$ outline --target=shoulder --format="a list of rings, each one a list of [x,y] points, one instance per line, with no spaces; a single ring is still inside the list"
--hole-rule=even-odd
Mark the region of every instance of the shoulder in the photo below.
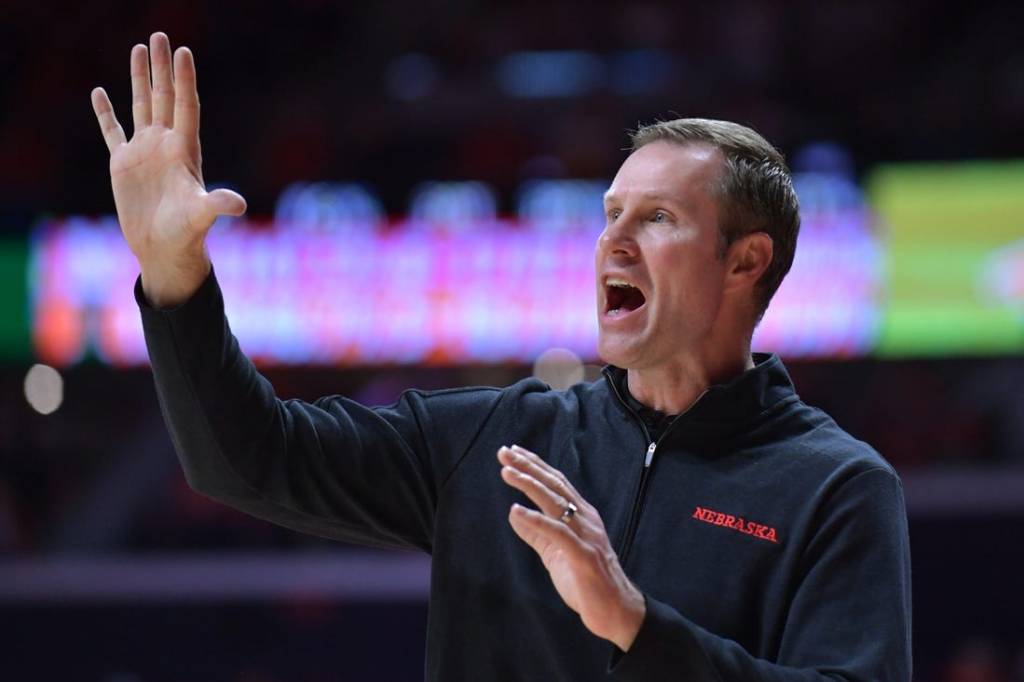
[[[900,486],[898,474],[884,456],[868,443],[855,437],[838,425],[834,419],[822,410],[798,400],[791,407],[781,422],[785,425],[781,432],[783,436],[779,441],[780,453],[796,468],[831,486],[841,485],[870,472],[870,479],[888,479]]]
[[[862,468],[880,468],[895,473],[891,466],[878,451],[866,442],[855,437],[838,425],[832,417],[822,410],[800,401],[795,407],[802,421],[811,428],[795,436],[794,441],[802,448],[833,461],[837,464],[850,464]]]
[[[565,390],[556,390],[536,378],[528,377],[504,387],[474,386],[435,390],[408,389],[403,393],[399,401],[421,406],[432,413],[468,414],[481,408],[530,412],[575,409],[581,401],[581,396],[592,392],[591,384],[578,384]]]
[[[574,413],[586,410],[589,407],[607,402],[609,395],[607,384],[603,377],[591,382],[581,382],[564,389],[556,389],[536,378],[527,378],[513,384],[504,389],[503,401],[507,401],[510,406],[514,405],[516,409],[530,413]]]

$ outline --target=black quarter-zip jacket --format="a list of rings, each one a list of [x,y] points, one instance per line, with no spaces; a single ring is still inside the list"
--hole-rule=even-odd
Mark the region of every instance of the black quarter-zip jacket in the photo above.
[[[151,308],[135,284],[161,408],[187,479],[195,490],[256,516],[297,530],[352,543],[420,549],[433,557],[425,676],[432,681],[685,681],[808,680],[905,681],[910,679],[910,588],[908,535],[901,485],[892,468],[870,447],[846,434],[827,415],[801,402],[780,359],[756,354],[756,366],[729,383],[712,387],[652,443],[643,422],[618,389],[622,370],[608,367],[604,378],[559,392],[532,378],[507,387],[405,392],[393,406],[370,408],[336,395],[309,403],[280,399],[241,351],[229,328],[214,274],[186,304],[168,311]],[[599,512],[625,571],[646,597],[646,617],[628,653],[591,634],[559,597],[537,555],[514,534],[507,520],[511,504],[528,500],[501,480],[495,452],[513,442],[536,452],[561,471]],[[337,666],[345,668],[344,643],[340,641]]]

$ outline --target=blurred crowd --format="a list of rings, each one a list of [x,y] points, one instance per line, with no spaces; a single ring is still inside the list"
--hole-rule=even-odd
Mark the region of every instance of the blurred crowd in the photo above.
[[[66,372],[65,401],[57,412],[46,417],[32,411],[21,392],[21,375],[13,371],[0,375],[4,398],[0,410],[11,418],[0,421],[0,550],[36,553],[64,549],[142,550],[288,547],[319,542],[245,517],[190,492],[181,474],[159,414],[148,369],[116,372],[88,365]],[[792,362],[788,365],[803,399],[829,412],[846,430],[877,448],[905,477],[928,471],[1019,471],[1024,463],[1024,408],[1013,396],[1024,381],[1024,364],[1012,359],[936,361],[870,361]],[[314,399],[322,395],[343,394],[369,405],[389,404],[408,386],[426,389],[472,384],[507,385],[531,373],[528,366],[331,370],[299,367],[268,372],[280,396]],[[116,524],[104,513],[90,525],[84,521],[90,506],[119,510]]]
[[[106,86],[126,127],[130,129],[128,52],[157,28],[196,52],[203,105],[206,179],[240,188],[255,215],[268,215],[284,186],[301,180],[359,180],[372,186],[393,213],[403,208],[411,187],[422,180],[478,179],[498,187],[509,209],[519,182],[530,177],[609,177],[621,160],[627,128],[673,114],[726,118],[751,124],[787,152],[810,140],[835,139],[852,149],[858,167],[881,161],[1024,155],[1024,44],[1018,38],[1024,10],[1020,3],[816,2],[767,3],[751,0],[658,3],[508,2],[339,3],[328,0],[297,0],[286,5],[231,1],[163,3],[99,0],[82,16],[70,21],[60,3],[5,2],[0,61],[0,215],[5,231],[23,232],[39,213],[111,213],[104,147],[89,108],[88,93],[96,85]]]

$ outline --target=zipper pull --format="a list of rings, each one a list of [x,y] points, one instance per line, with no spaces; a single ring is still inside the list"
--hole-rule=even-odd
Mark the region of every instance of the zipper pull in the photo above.
[[[651,442],[646,452],[644,467],[645,469],[649,467],[653,459],[654,454],[656,449],[656,442]]]

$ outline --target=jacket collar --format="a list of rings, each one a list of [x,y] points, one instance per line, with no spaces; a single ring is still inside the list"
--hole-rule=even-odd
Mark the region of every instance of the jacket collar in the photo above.
[[[737,425],[751,421],[780,402],[789,398],[796,399],[795,389],[787,370],[776,354],[753,353],[755,366],[726,383],[710,386],[688,410],[681,415],[688,422],[722,426]],[[612,391],[624,409],[636,415],[626,401],[619,386],[624,386],[626,370],[608,364],[602,371]]]

